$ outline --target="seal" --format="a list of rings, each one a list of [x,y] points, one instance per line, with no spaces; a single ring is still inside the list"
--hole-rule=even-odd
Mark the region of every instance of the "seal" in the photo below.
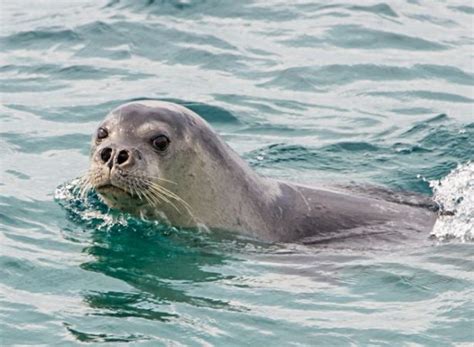
[[[83,178],[83,189],[94,188],[109,207],[117,209],[146,218],[158,219],[177,227],[197,227],[203,224],[209,228],[243,233],[265,241],[323,243],[337,239],[358,238],[362,235],[387,235],[406,230],[429,233],[435,223],[436,213],[424,208],[402,204],[362,194],[357,195],[330,189],[322,189],[275,180],[258,175],[233,149],[229,147],[204,119],[187,108],[173,103],[147,100],[127,103],[111,111],[99,126],[92,139],[89,171]]]

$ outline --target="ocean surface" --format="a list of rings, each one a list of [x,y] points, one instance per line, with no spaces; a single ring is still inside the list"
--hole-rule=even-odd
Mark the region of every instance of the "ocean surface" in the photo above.
[[[0,5],[0,345],[213,346],[472,346],[474,342],[474,101],[473,34],[474,8],[471,1],[327,1],[186,0],[4,1]],[[390,249],[336,249],[287,244],[265,244],[235,236],[168,228],[156,222],[145,222],[107,209],[93,192],[82,200],[76,192],[77,178],[87,170],[90,137],[105,114],[119,104],[136,99],[172,100],[200,113],[261,175],[310,184],[368,184],[429,195],[455,215],[441,216],[427,244]]]

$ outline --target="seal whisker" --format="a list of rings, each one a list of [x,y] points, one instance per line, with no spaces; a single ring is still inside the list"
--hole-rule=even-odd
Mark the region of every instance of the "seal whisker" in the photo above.
[[[150,188],[157,191],[158,192],[182,204],[190,215],[193,216],[192,209],[190,205],[184,200],[181,197],[167,189],[160,185],[154,182],[150,182]]]
[[[133,181],[129,183],[129,187],[131,191],[132,195],[136,195],[141,200],[143,200],[142,196],[137,186],[135,181]]]
[[[160,202],[160,197],[159,197],[155,195],[149,191],[143,191],[144,196],[145,196],[149,203],[149,204],[154,205],[158,205]]]
[[[193,212],[192,208],[189,203],[188,203],[178,195],[167,189],[155,182],[149,182],[149,183],[153,190],[155,190],[157,194],[160,194],[160,196],[164,195],[176,201],[182,205],[185,209],[188,215],[192,221],[196,223],[196,219]]]
[[[188,209],[190,209],[190,207],[188,203],[178,196],[171,192],[165,190],[164,188],[160,187],[159,188],[160,192],[166,196],[180,203],[185,207]]]
[[[79,191],[79,193],[80,193],[88,179],[88,173],[85,174],[81,176],[76,178],[77,181],[75,182],[76,184],[73,189],[74,192]]]
[[[164,201],[172,206],[178,213],[182,214],[181,210],[165,195],[158,191],[153,189],[150,189],[149,192],[158,197]]]
[[[171,203],[168,198],[173,198],[168,195],[164,193],[161,189],[159,189],[157,184],[151,181],[148,180],[143,182],[146,183],[147,187],[147,191],[148,191],[166,201]]]
[[[141,200],[143,200],[139,195],[144,193],[147,189],[152,196],[148,195],[148,199],[149,203],[154,204],[159,204],[161,200],[171,205],[177,212],[182,213],[180,209],[170,200],[174,200],[184,206],[184,207],[191,216],[193,216],[192,210],[190,205],[184,200],[176,194],[164,187],[154,180],[161,181],[177,185],[177,183],[173,181],[154,176],[150,176],[146,177],[139,175],[133,175],[128,174],[128,184],[131,190],[133,189],[133,194],[137,195]],[[155,198],[150,200],[153,196]]]
[[[164,182],[173,184],[174,185],[178,185],[178,183],[174,181],[160,177],[156,176],[151,176],[145,175],[147,176],[142,175],[128,174],[128,178],[129,177],[136,180],[140,183],[148,183],[152,182],[156,180]]]
[[[165,196],[158,191],[156,191],[152,189],[149,189],[145,192],[151,196],[155,205],[159,204],[160,203],[160,199],[169,204],[180,214],[182,213],[180,209],[171,201]]]
[[[75,188],[80,190],[78,192],[80,200],[84,200],[87,194],[92,188],[92,186],[90,178],[90,174],[88,171],[87,173],[80,177],[78,181],[78,186]]]
[[[146,202],[151,205],[154,205],[154,201],[153,200],[149,195],[149,194],[146,193],[148,192],[142,191],[143,196]]]
[[[92,185],[88,182],[84,185],[84,189],[81,191],[80,196],[81,199],[84,200],[86,199],[87,195],[92,188]]]
[[[178,183],[174,181],[155,176],[149,176],[146,178],[150,179],[157,180],[173,184],[174,185],[178,185]]]
[[[173,192],[159,184],[156,180],[178,185],[176,182],[154,176],[149,176],[147,177],[135,175],[129,175],[131,189],[132,187],[137,196],[143,200],[140,195],[145,195],[146,200],[153,205],[157,205],[162,202],[170,204],[178,213],[182,214],[182,212],[176,204],[172,200],[176,201],[183,206],[193,221],[195,218],[191,206],[182,198]]]
[[[143,200],[142,196],[139,189],[138,188],[137,182],[134,180],[133,179],[130,183],[131,191],[132,189],[132,194],[138,196],[139,199],[142,200]]]
[[[135,191],[140,200],[144,200],[143,192],[138,189],[138,187],[135,187]]]
[[[149,182],[149,188],[150,188],[168,197],[176,200],[181,202],[182,200],[181,198],[173,193],[162,186],[154,182]]]
[[[166,199],[157,192],[151,191],[152,190],[146,188],[142,188],[138,189],[138,187],[135,182],[133,186],[137,187],[137,193],[140,191],[140,193],[136,195],[141,196],[139,195],[143,195],[148,202],[148,203],[152,205],[156,205],[160,204],[160,200],[162,200],[168,203],[168,199]],[[139,183],[145,184],[145,180],[143,178],[139,178]]]

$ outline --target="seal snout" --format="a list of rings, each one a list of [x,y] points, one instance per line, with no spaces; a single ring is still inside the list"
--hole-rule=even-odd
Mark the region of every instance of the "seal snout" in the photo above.
[[[101,162],[109,167],[111,170],[113,166],[117,166],[119,168],[123,168],[132,166],[135,162],[133,152],[130,150],[125,148],[117,150],[110,147],[106,147],[101,149],[99,153],[99,157]]]

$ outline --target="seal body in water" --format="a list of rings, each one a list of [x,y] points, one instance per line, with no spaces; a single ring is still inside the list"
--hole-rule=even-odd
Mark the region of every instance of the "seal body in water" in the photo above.
[[[157,101],[141,101],[124,104],[112,111],[100,125],[93,137],[91,152],[90,168],[84,180],[84,187],[93,187],[108,206],[148,218],[156,218],[180,227],[195,227],[203,224],[209,228],[240,232],[268,241],[323,243],[331,241],[370,235],[382,238],[405,231],[422,234],[426,237],[434,224],[437,214],[427,209],[388,201],[375,197],[315,188],[275,180],[260,176],[223,141],[201,117],[185,107],[172,103]]]

